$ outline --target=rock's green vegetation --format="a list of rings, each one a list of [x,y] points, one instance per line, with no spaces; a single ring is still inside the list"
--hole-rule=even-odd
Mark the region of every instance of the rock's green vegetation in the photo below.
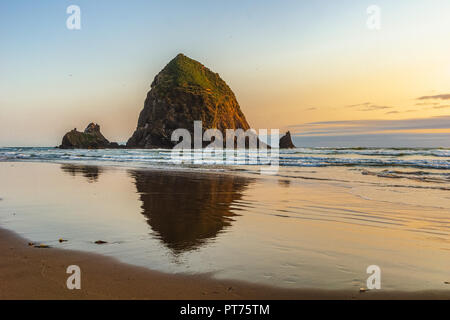
[[[171,61],[169,63],[159,75],[157,85],[158,88],[161,93],[167,93],[173,90],[181,89],[198,94],[205,93],[219,97],[222,95],[234,95],[226,83],[222,80],[218,74],[213,72],[198,62],[183,55],[184,54],[179,54]]]

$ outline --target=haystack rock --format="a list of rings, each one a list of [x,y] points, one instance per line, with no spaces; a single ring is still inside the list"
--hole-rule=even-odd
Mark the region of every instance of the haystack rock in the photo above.
[[[293,144],[291,136],[290,131],[287,131],[285,135],[284,136],[280,138],[279,144],[279,148],[284,149],[295,148],[295,145]]]
[[[225,129],[242,129],[247,131],[250,127],[231,89],[219,75],[213,72],[200,63],[181,54],[172,59],[155,78],[152,84],[139,117],[137,127],[131,138],[127,141],[127,148],[171,148],[178,143],[171,141],[172,132],[176,129],[181,128],[187,129],[193,138],[194,128],[194,121],[202,121],[203,131],[207,129],[219,129],[225,137]]]
[[[120,146],[114,142],[110,142],[104,137],[100,131],[100,127],[98,124],[90,123],[87,127],[84,132],[80,132],[75,129],[65,134],[63,138],[62,143],[60,146],[61,149],[90,149],[113,148],[117,148]]]

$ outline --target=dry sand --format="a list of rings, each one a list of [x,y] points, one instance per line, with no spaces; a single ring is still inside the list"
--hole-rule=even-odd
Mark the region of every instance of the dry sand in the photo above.
[[[166,274],[121,263],[111,258],[93,254],[52,248],[42,249],[29,246],[28,241],[7,230],[0,229],[0,299],[450,299],[450,291],[442,292],[431,291],[411,293],[391,292],[368,292],[364,293],[344,291],[293,290],[274,288],[239,282],[212,279],[207,275],[180,275]],[[69,265],[79,265],[82,272],[81,282],[82,286],[81,290],[69,290],[66,286],[67,277],[66,270]]]

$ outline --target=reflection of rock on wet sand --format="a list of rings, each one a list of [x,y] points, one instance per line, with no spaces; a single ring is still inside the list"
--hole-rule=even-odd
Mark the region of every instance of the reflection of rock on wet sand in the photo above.
[[[164,244],[176,253],[196,249],[203,244],[206,240],[215,238],[222,229],[231,226],[235,214],[229,209],[234,201],[241,199],[243,192],[251,180],[247,178],[234,176],[203,175],[193,174],[183,174],[149,171],[134,171],[130,173],[135,179],[135,183],[142,202],[143,214],[148,218],[148,223]]]
[[[61,168],[64,172],[68,173],[73,176],[79,175],[83,176],[87,178],[89,182],[95,182],[97,181],[99,176],[102,172],[102,168],[95,166],[84,166],[68,164],[65,164],[61,166]]]
[[[232,212],[230,206],[236,201],[241,199],[243,192],[252,180],[245,177],[209,174],[179,173],[159,171],[130,171],[130,175],[133,179],[142,202],[142,213],[147,219],[149,225],[161,241],[176,254],[184,251],[195,250],[209,239],[213,239],[225,228],[230,226],[236,214]],[[103,171],[102,167],[69,164],[65,164],[60,167],[64,172],[74,176],[81,176],[87,178],[88,182],[96,182]]]
[[[278,183],[281,187],[290,187],[291,181],[287,179],[280,179],[279,178]]]

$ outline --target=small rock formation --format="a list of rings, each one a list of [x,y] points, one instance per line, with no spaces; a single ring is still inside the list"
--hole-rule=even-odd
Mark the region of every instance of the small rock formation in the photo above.
[[[137,128],[127,143],[128,148],[172,148],[177,142],[171,141],[172,132],[179,128],[186,128],[191,134],[194,141],[194,121],[201,120],[203,129],[219,129],[225,137],[225,129],[242,129],[247,131],[250,127],[239,105],[233,92],[217,73],[213,72],[200,63],[179,53],[174,59],[170,61],[156,77],[151,85],[151,89],[148,94],[138,120]]]
[[[293,144],[291,136],[290,131],[287,131],[285,135],[284,136],[280,138],[279,144],[279,148],[282,149],[296,148],[295,147],[295,145]]]
[[[76,128],[69,132],[65,134],[62,140],[62,143],[59,148],[64,149],[90,149],[113,148],[117,148],[120,146],[114,142],[110,142],[102,135],[100,131],[100,127],[98,124],[90,123],[87,127],[84,132],[79,132]]]

